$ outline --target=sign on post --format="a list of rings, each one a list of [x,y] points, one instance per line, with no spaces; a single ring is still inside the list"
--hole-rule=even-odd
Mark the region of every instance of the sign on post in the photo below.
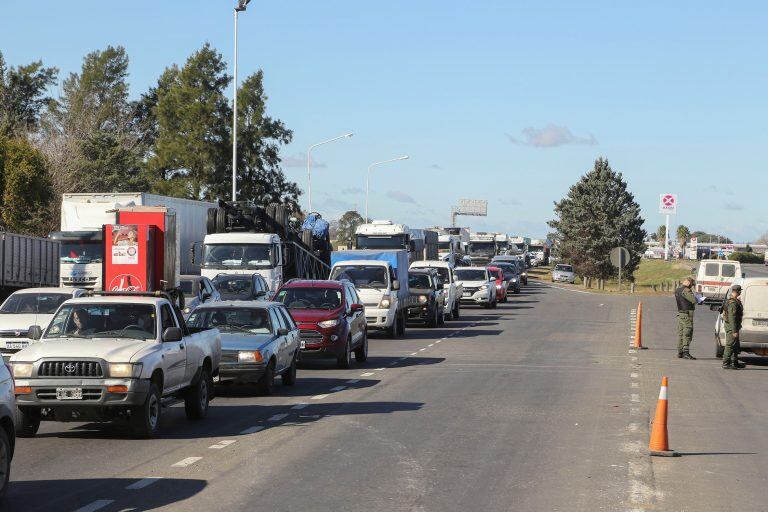
[[[659,213],[667,215],[676,214],[678,201],[677,200],[677,194],[660,194],[659,209]]]
[[[618,283],[619,287],[619,291],[621,291],[621,283],[622,271],[623,267],[627,265],[630,259],[630,253],[626,248],[622,247],[616,247],[610,251],[610,258],[611,264],[619,269],[619,278]]]

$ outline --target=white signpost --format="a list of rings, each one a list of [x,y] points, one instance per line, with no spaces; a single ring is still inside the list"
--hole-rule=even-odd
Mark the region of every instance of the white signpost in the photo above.
[[[670,215],[673,215],[677,213],[677,209],[678,201],[677,194],[660,194],[659,209],[659,213],[666,215],[665,243],[664,250],[664,259],[669,260],[669,242],[670,236],[669,232],[670,222]]]

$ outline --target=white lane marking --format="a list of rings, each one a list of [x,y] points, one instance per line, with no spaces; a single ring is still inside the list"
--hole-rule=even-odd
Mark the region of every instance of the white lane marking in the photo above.
[[[636,356],[632,356],[631,359],[633,361],[637,361],[638,359],[638,357]]]
[[[97,500],[89,504],[76,510],[75,512],[94,512],[111,504],[115,501],[113,500]]]
[[[240,432],[242,435],[255,433],[260,431],[264,429],[266,427],[262,426],[252,426]]]
[[[209,446],[209,449],[222,449],[236,442],[236,440],[223,440],[216,444]]]
[[[438,344],[442,342],[444,340],[442,339],[440,340],[438,340],[434,343]]]
[[[288,413],[280,413],[282,414],[277,414],[270,417],[267,421],[275,422],[280,421],[288,417]]]
[[[430,344],[429,343],[428,347],[433,347],[434,345],[434,343]]]
[[[297,404],[290,408],[293,410],[300,410],[305,408],[310,404],[303,403],[299,403],[301,404]]]
[[[346,386],[337,386],[330,389],[331,392],[337,392],[346,389]]]
[[[311,397],[312,400],[321,400],[327,397],[329,395],[327,394],[322,394],[318,395]]]
[[[640,415],[640,409],[638,408],[630,408],[630,415]]]
[[[631,397],[631,402],[640,402],[640,395],[638,394],[632,394]]]
[[[347,381],[346,380],[346,384],[354,384],[359,382],[359,379],[351,379]]]
[[[635,349],[630,349],[629,348],[628,353],[632,354],[637,353],[637,350]]]
[[[426,350],[426,348],[423,348],[419,349],[419,352],[422,352]]]
[[[188,457],[178,462],[173,464],[171,467],[187,467],[197,462],[203,458],[201,457]]]
[[[378,368],[373,371],[381,371],[386,369],[383,367],[382,368]]]
[[[415,356],[419,353],[415,352],[413,353],[411,353],[410,356]]]
[[[129,485],[124,489],[129,490],[139,490],[147,487],[162,479],[160,477],[151,477],[136,481],[132,484]]]
[[[639,376],[639,374],[635,372],[632,372],[630,375],[631,378],[638,378]]]
[[[362,377],[368,377],[373,375],[375,374],[371,372],[367,372],[360,375]]]
[[[639,383],[635,382],[631,382],[630,385],[631,388],[639,388]]]
[[[543,285],[543,287],[547,288],[551,288],[560,290],[578,293],[587,294],[591,294],[591,292],[590,292],[579,290],[564,288],[555,286],[547,285]]]

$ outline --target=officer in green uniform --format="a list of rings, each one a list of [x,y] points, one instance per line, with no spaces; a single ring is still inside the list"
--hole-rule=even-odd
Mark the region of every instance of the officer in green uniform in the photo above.
[[[692,289],[693,283],[693,278],[686,278],[683,283],[675,292],[675,297],[677,305],[678,329],[678,358],[694,360],[697,359],[691,355],[689,349],[693,334],[693,319],[694,311],[697,301]]]
[[[726,343],[723,354],[723,360],[722,367],[725,369],[737,369],[744,368],[746,365],[738,361],[738,355],[740,351],[739,333],[742,325],[743,311],[743,306],[740,299],[742,289],[740,285],[735,285],[731,288],[732,293],[723,306],[722,311],[722,315],[726,336]]]

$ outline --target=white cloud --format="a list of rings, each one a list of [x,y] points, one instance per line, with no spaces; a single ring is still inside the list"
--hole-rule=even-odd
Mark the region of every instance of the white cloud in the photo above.
[[[514,144],[523,145],[540,148],[550,148],[568,144],[587,145],[594,146],[599,144],[596,138],[591,134],[587,137],[579,137],[574,135],[567,126],[559,126],[551,123],[540,129],[532,127],[525,128],[521,131],[523,139],[519,139],[509,134],[506,134],[509,140]]]

